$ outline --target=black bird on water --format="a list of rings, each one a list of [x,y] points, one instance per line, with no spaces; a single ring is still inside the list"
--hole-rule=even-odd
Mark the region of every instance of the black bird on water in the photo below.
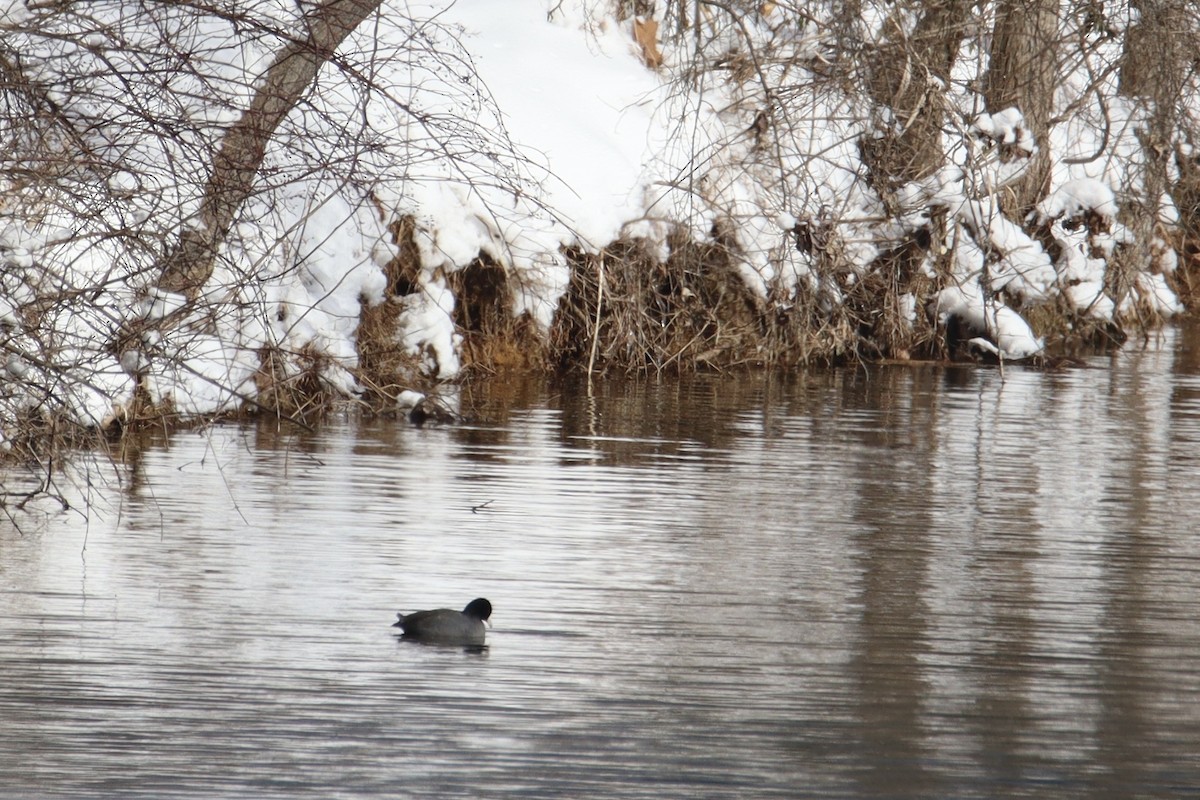
[[[480,645],[484,644],[487,622],[492,612],[490,601],[478,597],[469,603],[461,612],[446,608],[413,612],[409,614],[398,613],[398,620],[392,626],[401,628],[404,638],[416,641],[441,644],[466,645]]]

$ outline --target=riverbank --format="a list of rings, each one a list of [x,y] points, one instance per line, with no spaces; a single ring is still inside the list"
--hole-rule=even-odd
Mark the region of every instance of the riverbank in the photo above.
[[[383,3],[263,4],[233,15],[185,4],[135,8],[114,0],[75,10],[7,0],[0,5],[2,48],[23,56],[12,68],[0,244],[0,324],[6,385],[0,399],[0,446],[18,460],[130,430],[248,413],[298,419],[350,404],[379,413],[400,412],[425,394],[454,413],[462,381],[509,370],[650,373],[912,360],[1038,361],[1118,346],[1180,316],[1193,300],[1198,243],[1197,78],[1188,68],[1200,21],[1184,3],[1168,21],[1083,3],[1064,14],[1016,16],[1006,4],[857,5],[855,11],[761,3],[652,9],[637,3],[407,3],[403,11]],[[284,80],[292,51],[311,69],[311,80]],[[1039,42],[1032,61],[1014,64],[1002,55]],[[366,22],[335,31],[340,7]]]

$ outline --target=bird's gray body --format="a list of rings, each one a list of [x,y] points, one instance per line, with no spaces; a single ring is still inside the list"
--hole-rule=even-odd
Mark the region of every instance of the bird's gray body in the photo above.
[[[401,629],[405,638],[431,643],[465,645],[483,645],[486,634],[486,621],[491,613],[491,605],[486,600],[478,599],[471,603],[461,612],[446,608],[414,612],[409,614],[398,614],[398,621],[392,625]]]

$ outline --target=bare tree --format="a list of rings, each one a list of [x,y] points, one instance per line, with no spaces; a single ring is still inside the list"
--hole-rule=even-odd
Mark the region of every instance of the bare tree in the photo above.
[[[251,193],[268,146],[281,122],[307,92],[318,72],[351,32],[379,8],[381,0],[327,0],[308,9],[302,20],[303,34],[284,45],[258,82],[253,99],[236,123],[225,133],[215,157],[196,222],[183,231],[178,245],[172,249],[164,260],[158,282],[160,288],[193,296],[209,278],[217,251],[224,241],[242,206]]]
[[[1038,145],[1023,176],[1006,187],[1006,194],[1002,200],[1008,213],[1016,219],[1022,218],[1049,191],[1050,153],[1047,139],[1054,110],[1055,89],[1059,82],[1058,51],[1061,46],[1059,34],[1060,0],[1001,0],[997,5],[984,91],[988,109],[994,113],[1014,106],[1020,110],[1026,126]]]

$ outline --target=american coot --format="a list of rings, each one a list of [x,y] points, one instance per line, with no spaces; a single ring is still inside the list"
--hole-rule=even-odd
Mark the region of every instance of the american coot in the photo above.
[[[479,598],[470,602],[462,612],[444,608],[440,609],[420,611],[409,614],[399,613],[397,621],[392,626],[401,628],[404,638],[424,642],[463,645],[480,645],[484,643],[487,621],[493,611],[489,600]]]

